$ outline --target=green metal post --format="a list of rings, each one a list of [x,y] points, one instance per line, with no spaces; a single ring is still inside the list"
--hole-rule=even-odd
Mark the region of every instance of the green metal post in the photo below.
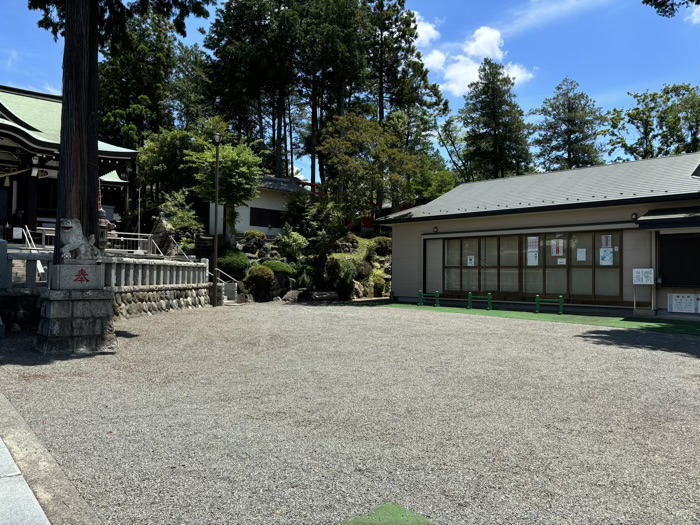
[[[564,311],[564,301],[563,296],[560,295],[559,298],[559,315],[563,315]]]
[[[489,293],[487,295],[487,310],[492,310],[492,295],[493,294]]]
[[[536,295],[536,299],[535,301],[536,305],[536,309],[535,313],[540,313],[540,296],[538,295]]]
[[[440,293],[441,292],[437,291],[435,293],[435,305],[436,307],[440,307]]]
[[[472,309],[472,292],[468,292],[468,304],[467,308],[470,309]]]
[[[419,301],[418,305],[421,306],[423,306],[423,294],[422,290],[419,290]]]

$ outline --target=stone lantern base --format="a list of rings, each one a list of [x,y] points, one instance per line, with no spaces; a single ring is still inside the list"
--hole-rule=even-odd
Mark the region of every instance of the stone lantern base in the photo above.
[[[113,349],[116,345],[113,322],[113,304],[114,294],[111,289],[104,289],[104,268],[98,264],[75,263],[60,265],[51,267],[50,288],[41,290],[41,315],[37,340],[37,350],[44,354],[55,354],[64,355],[76,353],[91,353]]]

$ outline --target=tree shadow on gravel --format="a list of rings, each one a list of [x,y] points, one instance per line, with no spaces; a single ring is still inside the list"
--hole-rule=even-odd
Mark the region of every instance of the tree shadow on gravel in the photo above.
[[[9,365],[24,366],[29,367],[47,365],[55,362],[94,358],[96,357],[114,355],[117,351],[105,351],[86,354],[58,355],[45,355],[35,351],[36,335],[23,335],[12,336],[0,341],[0,367]]]
[[[287,303],[288,305],[293,306],[316,307],[338,307],[336,306],[353,307],[368,308],[385,306],[392,303],[388,301],[301,301],[293,303]]]
[[[596,329],[574,336],[590,343],[599,345],[614,346],[618,348],[657,351],[675,353],[695,358],[700,358],[700,339],[696,336],[655,332],[647,330]]]

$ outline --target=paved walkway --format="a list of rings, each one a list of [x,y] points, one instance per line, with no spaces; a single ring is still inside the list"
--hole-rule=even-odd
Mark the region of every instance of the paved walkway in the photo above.
[[[16,352],[23,343],[10,337],[0,356],[0,389],[54,464],[74,491],[73,509],[83,503],[104,524],[339,524],[391,501],[438,525],[535,523],[548,524],[697,524],[700,520],[700,456],[700,338],[689,336],[367,306],[306,306],[275,303],[172,313],[117,323],[121,343],[117,353],[51,362],[38,356]],[[43,469],[17,462],[43,506],[42,494],[65,494],[44,480],[37,491],[34,473]],[[0,434],[15,456],[23,441],[16,434],[10,445],[0,419]],[[60,506],[44,506],[52,525],[72,522],[53,515]]]
[[[44,512],[6,447],[4,443],[0,438],[0,496],[0,525],[50,525]]]

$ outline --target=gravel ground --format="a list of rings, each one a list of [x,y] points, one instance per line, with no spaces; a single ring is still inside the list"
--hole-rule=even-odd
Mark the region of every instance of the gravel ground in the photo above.
[[[0,356],[0,387],[106,524],[336,524],[386,502],[397,502],[437,524],[700,524],[700,339],[686,336],[376,307],[287,305],[271,303],[165,314],[119,322],[120,345],[118,353],[54,362],[16,351],[22,340],[9,339]]]

